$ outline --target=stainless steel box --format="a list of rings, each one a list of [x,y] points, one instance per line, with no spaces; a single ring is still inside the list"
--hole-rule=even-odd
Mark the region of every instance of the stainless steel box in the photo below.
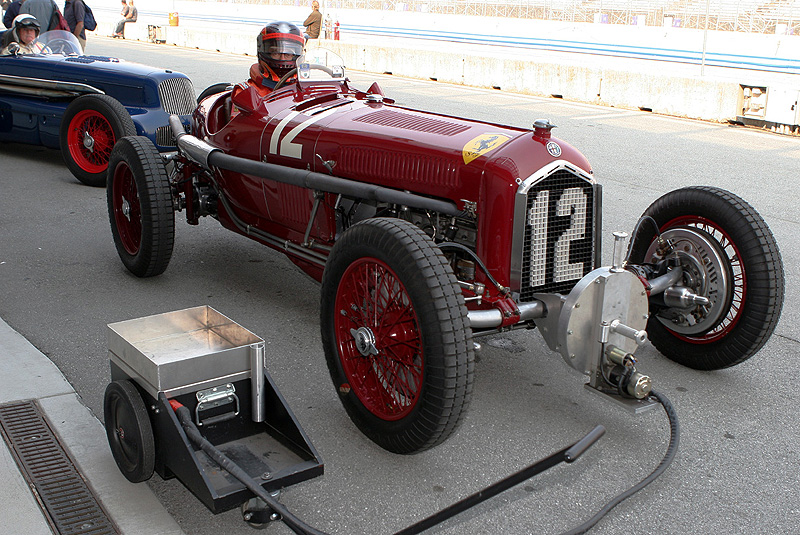
[[[161,391],[169,398],[225,382],[230,382],[251,377],[251,354],[265,343],[262,339],[209,306],[201,306],[192,308],[114,323],[108,325],[108,343],[110,360],[134,380],[155,399]]]

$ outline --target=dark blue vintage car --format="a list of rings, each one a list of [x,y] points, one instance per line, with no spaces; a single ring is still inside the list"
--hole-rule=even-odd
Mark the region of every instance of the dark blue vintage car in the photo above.
[[[105,186],[108,159],[115,142],[124,136],[138,135],[148,137],[161,152],[175,149],[168,123],[169,114],[179,115],[187,126],[197,102],[192,82],[183,74],[108,57],[83,55],[77,39],[67,31],[52,31],[41,34],[38,41],[45,47],[41,54],[0,56],[0,140],[59,148],[69,169],[82,183],[93,186]]]

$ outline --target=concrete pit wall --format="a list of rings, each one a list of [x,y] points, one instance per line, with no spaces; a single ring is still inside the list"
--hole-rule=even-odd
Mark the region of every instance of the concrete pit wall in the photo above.
[[[534,59],[526,59],[513,54],[492,54],[490,46],[486,55],[475,54],[474,49],[464,52],[443,52],[445,46],[412,48],[405,39],[396,45],[369,45],[348,41],[319,40],[315,45],[327,48],[342,56],[347,67],[356,70],[378,73],[390,72],[395,75],[479,87],[496,88],[505,91],[542,96],[556,96],[568,100],[631,109],[641,109],[668,115],[721,122],[731,120],[740,114],[740,84],[706,78],[655,74],[655,68],[641,72],[543,61],[541,57]],[[182,24],[178,26],[159,25],[159,34],[168,45],[216,51],[254,55],[256,31],[234,31]],[[148,22],[141,17],[138,23],[125,25],[126,38],[149,41]],[[109,35],[114,27],[112,22],[100,21],[96,34]]]
[[[569,65],[530,60],[439,52],[435,54],[427,50],[390,47],[370,47],[338,41],[321,41],[319,45],[330,49],[342,56],[346,65],[353,69],[379,73],[389,72],[396,75],[478,87],[494,88],[517,93],[545,96],[555,96],[569,100],[632,109],[641,109],[674,116],[723,122],[736,117],[738,113],[740,87],[737,83],[689,77],[671,76]]]

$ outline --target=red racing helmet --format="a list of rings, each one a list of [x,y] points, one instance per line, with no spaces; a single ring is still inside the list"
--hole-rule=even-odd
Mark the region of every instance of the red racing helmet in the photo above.
[[[295,63],[297,59],[303,52],[304,38],[297,26],[286,21],[277,21],[269,24],[262,29],[257,38],[257,53],[259,60],[265,63],[279,76],[283,76],[292,69],[296,67]]]

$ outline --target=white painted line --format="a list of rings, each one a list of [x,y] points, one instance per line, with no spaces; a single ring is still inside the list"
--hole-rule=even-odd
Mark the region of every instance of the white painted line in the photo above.
[[[577,116],[570,118],[576,120],[583,120],[600,119],[613,118],[635,116],[644,112],[630,110],[623,112],[618,112],[610,111],[606,113],[602,113],[594,115],[581,116]]]

